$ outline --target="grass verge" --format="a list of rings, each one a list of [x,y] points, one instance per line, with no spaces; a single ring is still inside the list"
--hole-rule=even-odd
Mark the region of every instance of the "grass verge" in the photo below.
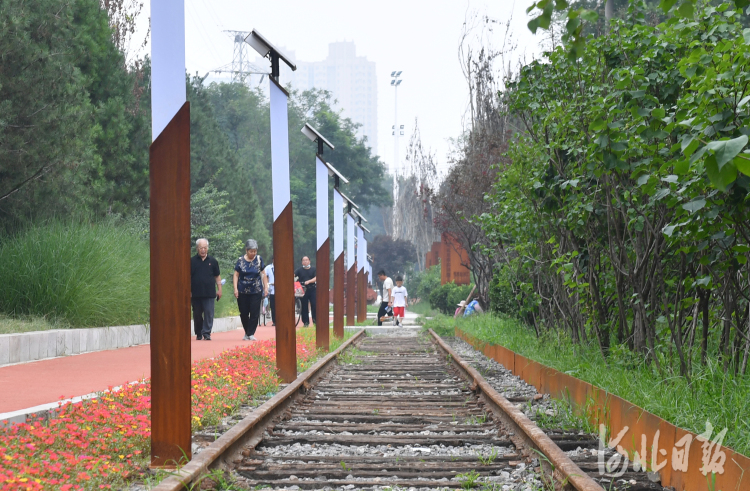
[[[750,377],[725,374],[720,363],[710,359],[705,366],[695,363],[690,383],[684,378],[676,375],[663,378],[655,368],[623,347],[613,346],[609,357],[605,360],[596,346],[574,345],[566,334],[558,331],[548,331],[538,339],[531,329],[515,319],[490,315],[454,319],[444,315],[425,322],[424,329],[431,328],[441,336],[454,336],[454,326],[483,341],[500,345],[543,364],[586,381],[641,407],[675,425],[699,434],[705,432],[707,420],[719,430],[729,428],[723,444],[745,455],[750,455],[750,410],[747,403],[750,398]],[[666,366],[674,371],[678,368]]]

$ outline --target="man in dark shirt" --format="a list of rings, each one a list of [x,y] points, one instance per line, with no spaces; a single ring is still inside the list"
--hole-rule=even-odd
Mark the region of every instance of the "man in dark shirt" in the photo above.
[[[196,340],[211,340],[211,334],[214,316],[214,301],[220,299],[222,295],[222,287],[220,279],[220,270],[217,260],[213,257],[208,255],[208,241],[203,238],[196,240],[197,254],[191,258],[191,299]]]
[[[302,285],[305,290],[305,294],[301,299],[302,307],[301,312],[302,322],[305,327],[309,327],[308,301],[310,303],[312,315],[312,322],[316,324],[316,271],[315,267],[311,266],[309,257],[305,256],[302,259],[302,267],[295,270],[295,276]]]

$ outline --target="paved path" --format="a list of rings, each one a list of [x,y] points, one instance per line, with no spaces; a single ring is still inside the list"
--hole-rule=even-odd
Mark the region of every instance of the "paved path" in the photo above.
[[[61,398],[69,398],[103,390],[150,376],[150,345],[141,345],[122,349],[94,352],[3,367],[0,368],[0,413],[6,413],[57,401]],[[240,329],[212,334],[212,341],[197,341],[192,337],[191,349],[193,361],[214,356],[223,351],[249,343],[241,340],[245,333]],[[263,340],[275,338],[275,328],[271,326],[261,326],[256,333],[256,338]]]

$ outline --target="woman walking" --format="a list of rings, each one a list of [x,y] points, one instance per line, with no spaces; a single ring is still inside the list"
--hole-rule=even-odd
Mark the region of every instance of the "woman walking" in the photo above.
[[[250,239],[246,241],[246,254],[237,260],[233,277],[234,294],[237,299],[241,322],[245,333],[243,340],[256,340],[254,334],[258,325],[261,301],[268,291],[268,282],[264,270],[263,260],[257,253],[258,246],[256,240]]]

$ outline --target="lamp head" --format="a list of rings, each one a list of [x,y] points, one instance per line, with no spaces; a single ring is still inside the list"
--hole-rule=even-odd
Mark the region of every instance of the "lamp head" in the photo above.
[[[296,71],[296,66],[287,55],[277,48],[261,34],[255,29],[248,35],[245,38],[245,42],[255,49],[262,57],[269,57],[272,65],[272,71],[271,75],[278,83],[279,71],[279,60],[283,61],[294,71]]]
[[[306,123],[301,132],[312,141],[318,143],[318,154],[321,155],[323,154],[323,145],[328,146],[332,151],[335,147],[326,139],[313,127],[307,123]]]

